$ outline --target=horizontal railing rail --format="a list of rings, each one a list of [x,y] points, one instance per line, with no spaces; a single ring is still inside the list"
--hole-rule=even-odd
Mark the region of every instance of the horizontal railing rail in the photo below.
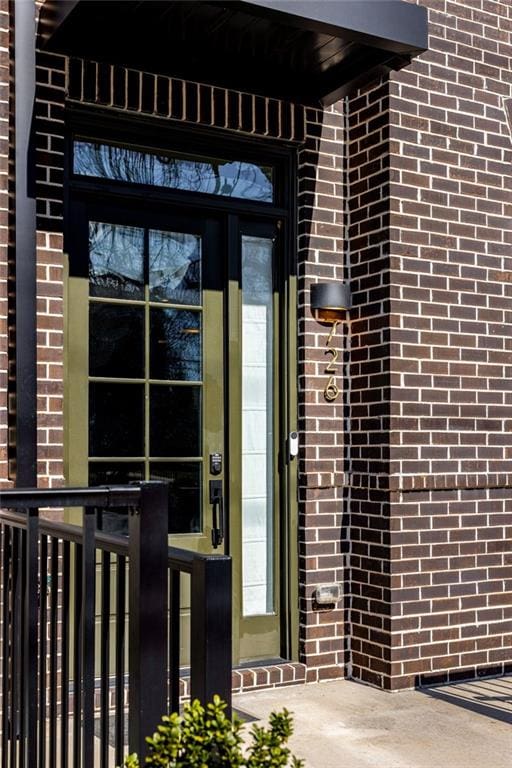
[[[142,485],[128,485],[106,486],[79,488],[31,489],[12,489],[0,491],[0,507],[7,507],[11,509],[20,509],[47,507],[118,507],[137,506],[141,505]],[[164,486],[166,483],[157,484]]]
[[[185,573],[192,574],[194,563],[198,561],[230,561],[229,557],[221,555],[207,555],[177,547],[169,546],[168,551],[168,564],[170,569],[177,569]],[[39,531],[41,535],[52,536],[74,543],[81,543],[83,536],[83,526],[59,522],[41,518],[39,518]],[[128,555],[129,546],[127,537],[95,530],[95,541],[97,548],[103,550],[123,555]],[[22,529],[26,529],[26,514],[0,508],[0,521]],[[0,492],[0,504],[2,500],[2,492]],[[62,506],[45,504],[44,506]],[[22,505],[18,505],[18,510]]]
[[[145,756],[145,736],[152,733],[163,712],[178,709],[180,698],[180,659],[185,638],[181,638],[183,578],[189,580],[190,645],[189,656],[191,697],[207,701],[217,692],[231,705],[231,560],[227,556],[202,554],[167,545],[168,505],[166,483],[142,483],[137,485],[69,489],[19,489],[0,492],[0,768],[109,768],[120,765],[127,748]],[[96,529],[97,510],[128,511],[129,536],[112,534]],[[82,526],[41,517],[38,509],[83,507]]]

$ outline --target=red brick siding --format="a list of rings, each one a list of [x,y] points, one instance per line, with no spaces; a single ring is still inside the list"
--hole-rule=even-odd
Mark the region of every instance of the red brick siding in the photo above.
[[[429,8],[430,50],[393,78],[390,87],[391,217],[391,388],[393,442],[390,448],[391,513],[392,632],[392,687],[410,686],[428,674],[449,670],[452,678],[488,668],[501,672],[512,659],[512,532],[510,512],[512,503],[512,385],[510,359],[512,340],[512,288],[508,274],[512,268],[512,144],[503,101],[512,96],[512,7],[507,0],[462,1],[449,3],[424,2]]]
[[[67,102],[110,108],[114,111],[130,113],[134,115],[146,115],[267,138],[298,142],[304,140],[304,110],[301,106],[255,95],[221,89],[165,76],[156,75],[119,66],[71,58],[68,65]]]
[[[265,139],[295,141],[299,147],[298,272],[298,371],[300,436],[299,497],[300,662],[305,662],[307,681],[339,676],[346,661],[348,674],[386,688],[407,687],[449,672],[453,677],[509,669],[512,658],[511,460],[512,388],[510,381],[512,274],[512,143],[506,108],[512,96],[512,7],[508,0],[420,0],[429,7],[430,50],[386,83],[378,84],[323,113],[272,100],[79,60],[39,54],[37,88],[39,467],[40,484],[61,483],[64,473],[64,310],[65,260],[62,250],[62,221],[65,99],[112,111],[201,125]],[[350,321],[335,338],[349,353],[349,377],[337,376],[342,392],[332,404],[324,400],[326,327],[316,322],[309,308],[309,288],[312,281],[350,280],[355,304]],[[7,479],[7,301],[7,215],[0,226],[0,481]],[[0,27],[1,174],[6,175],[2,193],[7,200],[7,23]],[[317,584],[344,581],[345,600],[334,608],[319,609],[313,598]],[[0,0],[0,24],[6,20],[8,3]],[[260,684],[250,671],[240,685]]]
[[[64,123],[65,69],[66,62],[64,57],[38,53],[36,63],[36,158],[37,200],[37,310],[38,422],[38,483],[42,486],[61,485],[64,481],[64,418],[66,405],[64,401],[64,274],[66,266],[62,238],[63,213]]]
[[[307,681],[342,677],[344,660],[343,641],[343,604],[320,606],[313,600],[317,584],[343,581],[343,574],[340,539],[344,477],[343,414],[344,405],[343,374],[340,363],[337,376],[341,392],[335,401],[327,402],[322,394],[328,378],[324,370],[330,358],[326,356],[326,339],[331,327],[319,323],[311,313],[309,290],[312,282],[344,279],[345,260],[344,253],[345,234],[344,203],[344,116],[340,104],[323,112],[308,109],[305,146],[299,153],[298,265],[299,321],[298,358],[299,362],[299,425],[301,440],[299,476],[299,515],[300,535],[299,566],[300,602],[300,660],[307,664]],[[340,325],[332,341],[337,349],[343,349],[344,326]]]
[[[452,679],[484,670],[504,671],[512,661],[512,547],[511,506],[512,414],[511,351],[512,289],[507,274],[512,268],[512,145],[503,102],[512,95],[512,7],[508,1],[429,3],[430,51],[391,80],[390,116],[391,163],[395,173],[391,186],[392,377],[400,382],[390,390],[393,403],[390,477],[393,493],[391,510],[392,534],[391,560],[393,620],[392,687],[409,686],[431,674],[449,670]]]
[[[349,675],[377,684],[389,667],[391,638],[390,573],[389,553],[390,535],[389,500],[389,471],[391,354],[390,340],[389,203],[391,172],[389,146],[389,85],[384,83],[349,100],[348,218],[349,262],[348,273],[352,288],[354,307],[351,313],[349,386],[350,427],[348,435],[348,479],[342,535],[347,564],[346,582],[347,662]]]
[[[391,555],[393,616],[392,621],[393,636],[389,685],[393,688],[405,687],[435,679],[439,673],[447,672],[450,680],[492,672],[512,672],[512,496],[508,488],[457,491],[409,492],[393,501],[392,518],[395,530]]]
[[[350,211],[352,280],[355,292],[361,291],[359,272],[379,275],[372,287],[374,296],[373,333],[368,335],[371,350],[375,345],[381,369],[373,361],[361,379],[360,358],[367,364],[366,344],[359,341],[361,318],[372,314],[370,293],[355,295],[362,304],[354,313],[352,345],[351,499],[347,508],[350,593],[347,633],[351,634],[350,662],[353,675],[387,688],[408,687],[446,674],[453,679],[488,672],[510,671],[512,658],[511,464],[512,457],[510,360],[511,334],[512,148],[504,101],[512,95],[512,8],[508,2],[424,2],[429,8],[430,50],[391,78],[387,103],[377,86],[363,97],[369,102],[382,101],[384,154],[366,168],[376,181],[369,192],[389,209],[379,218],[359,214],[354,164],[363,169],[373,134],[361,125],[361,138],[357,134],[358,98],[351,101],[351,194]],[[367,112],[367,129],[378,118],[374,109]],[[362,240],[353,215],[359,216],[366,233]],[[388,180],[379,174],[383,163],[388,169]],[[380,507],[374,487],[382,488]],[[381,579],[381,594],[371,581]],[[358,398],[370,403],[361,409]]]

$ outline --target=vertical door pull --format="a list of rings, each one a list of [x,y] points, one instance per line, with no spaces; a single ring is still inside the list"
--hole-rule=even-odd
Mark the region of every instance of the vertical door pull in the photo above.
[[[212,546],[216,549],[222,544],[224,537],[224,518],[223,497],[222,480],[209,480],[209,499],[212,506]]]

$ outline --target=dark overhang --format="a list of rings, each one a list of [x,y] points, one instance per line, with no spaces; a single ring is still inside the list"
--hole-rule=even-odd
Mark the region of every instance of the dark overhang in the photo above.
[[[41,46],[49,50],[110,63],[118,63],[147,71],[312,105],[328,105],[379,75],[401,67],[427,48],[427,13],[425,8],[400,0],[224,0],[45,0],[40,25]]]

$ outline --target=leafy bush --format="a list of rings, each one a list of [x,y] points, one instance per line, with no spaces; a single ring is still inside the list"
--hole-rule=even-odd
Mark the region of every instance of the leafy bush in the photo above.
[[[163,718],[154,735],[148,738],[149,752],[144,764],[148,768],[234,768],[277,768],[282,767],[303,768],[303,762],[292,755],[286,744],[293,730],[290,713],[286,709],[270,715],[268,728],[255,725],[250,730],[250,743],[243,749],[243,723],[235,714],[231,720],[225,713],[226,704],[216,695],[212,702],[203,707],[198,700],[185,704],[183,717],[175,713]],[[125,768],[142,768],[137,755],[129,755],[124,764]]]

